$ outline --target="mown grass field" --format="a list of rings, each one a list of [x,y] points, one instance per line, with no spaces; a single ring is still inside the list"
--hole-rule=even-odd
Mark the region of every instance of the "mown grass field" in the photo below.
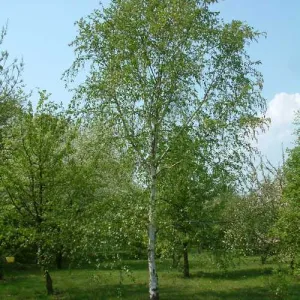
[[[268,264],[262,266],[258,258],[251,257],[246,259],[237,267],[229,269],[225,272],[218,269],[204,257],[193,256],[191,260],[191,278],[185,280],[179,271],[170,268],[170,263],[166,261],[159,263],[159,278],[161,299],[174,300],[196,299],[211,300],[223,299],[230,300],[286,299],[300,300],[300,278],[272,275],[272,268],[276,265]],[[55,296],[47,297],[42,273],[37,269],[8,265],[6,267],[5,280],[0,282],[0,300],[15,299],[21,300],[28,299],[89,299],[93,300],[100,299],[148,299],[148,288],[147,261],[130,261],[126,263],[131,271],[121,271],[116,268],[112,270],[105,268],[97,270],[88,269],[56,270],[51,271],[55,292]]]

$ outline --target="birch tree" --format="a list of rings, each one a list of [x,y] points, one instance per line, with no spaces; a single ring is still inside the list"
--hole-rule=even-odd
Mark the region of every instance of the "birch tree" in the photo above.
[[[213,155],[215,160],[234,160],[244,155],[251,147],[250,141],[257,127],[262,125],[263,121],[259,116],[265,109],[265,100],[260,96],[263,82],[261,74],[257,71],[258,61],[252,61],[245,49],[250,43],[257,40],[261,34],[248,25],[240,21],[225,22],[210,7],[214,0],[193,0],[189,1],[177,0],[113,0],[107,8],[100,7],[84,19],[77,21],[78,35],[71,44],[74,49],[76,57],[73,64],[63,75],[70,84],[85,66],[86,78],[76,89],[75,100],[81,100],[79,107],[94,114],[98,114],[114,127],[114,131],[118,137],[124,139],[128,147],[134,150],[139,163],[138,169],[140,182],[147,186],[149,193],[148,213],[149,219],[148,242],[149,290],[151,300],[159,299],[158,279],[155,258],[157,223],[157,180],[164,168],[173,166],[165,164],[165,159],[171,149],[166,138],[167,132],[176,125],[180,125],[197,130],[200,136],[214,132],[209,144],[219,143],[218,150],[206,155]]]

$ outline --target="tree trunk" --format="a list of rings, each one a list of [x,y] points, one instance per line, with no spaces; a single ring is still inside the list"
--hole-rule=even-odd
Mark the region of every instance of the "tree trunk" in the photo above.
[[[183,274],[184,278],[189,278],[190,276],[189,267],[188,250],[188,243],[186,242],[184,243],[183,244]]]
[[[53,283],[50,275],[47,269],[46,268],[43,258],[44,258],[42,252],[40,245],[38,245],[37,256],[37,263],[41,268],[42,271],[44,271],[45,281],[46,288],[48,296],[49,295],[53,295]]]
[[[261,263],[262,265],[266,264],[267,260],[267,254],[262,254],[261,257]]]
[[[0,255],[0,280],[3,280],[4,278],[4,263],[2,258],[1,257]]]
[[[158,277],[156,267],[155,257],[156,235],[156,178],[157,172],[156,168],[153,164],[151,167],[151,189],[150,193],[149,214],[149,229],[148,236],[149,234],[148,247],[148,256],[149,278],[149,294],[150,300],[159,300]]]
[[[290,265],[291,273],[294,274],[295,266],[295,260],[294,256],[293,256],[290,262]]]
[[[202,250],[202,246],[201,243],[198,243],[197,252],[199,254],[201,254]]]
[[[172,257],[172,268],[177,268],[179,264],[181,256],[181,254],[177,255],[179,254],[175,252],[177,251],[174,251]]]
[[[51,277],[48,271],[49,270],[45,270],[45,275],[47,294],[49,295],[53,295],[54,291],[53,290],[53,285]]]
[[[59,251],[56,255],[56,263],[57,269],[60,269],[58,270],[62,269],[62,252],[60,249]]]

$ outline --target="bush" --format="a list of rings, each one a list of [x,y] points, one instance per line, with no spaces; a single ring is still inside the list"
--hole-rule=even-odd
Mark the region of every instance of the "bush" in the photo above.
[[[292,278],[288,271],[288,269],[286,269],[279,267],[279,268],[274,270],[272,276],[271,276],[267,279],[266,286],[268,289],[270,293],[271,298],[274,299],[286,299],[289,294],[292,281]]]

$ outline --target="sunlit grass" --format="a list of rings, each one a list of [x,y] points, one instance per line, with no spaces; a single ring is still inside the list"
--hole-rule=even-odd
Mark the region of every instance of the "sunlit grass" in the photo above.
[[[0,300],[15,299],[21,300],[26,299],[102,299],[148,299],[148,284],[147,261],[130,261],[126,263],[129,268],[121,270],[116,267],[112,270],[103,266],[100,270],[84,269],[63,270],[57,271],[52,269],[51,274],[56,294],[50,298],[46,294],[42,273],[38,269],[24,270],[17,270],[12,267],[6,269],[6,280],[0,283]],[[258,258],[247,258],[237,267],[223,271],[217,268],[204,257],[193,256],[191,263],[191,278],[185,280],[179,271],[170,268],[170,262],[164,261],[159,264],[160,294],[162,299],[196,299],[211,300],[224,299],[228,300],[289,299],[300,299],[300,287],[296,280],[290,282],[289,295],[281,296],[274,291],[270,290],[268,283],[272,275],[272,264],[261,265]]]

